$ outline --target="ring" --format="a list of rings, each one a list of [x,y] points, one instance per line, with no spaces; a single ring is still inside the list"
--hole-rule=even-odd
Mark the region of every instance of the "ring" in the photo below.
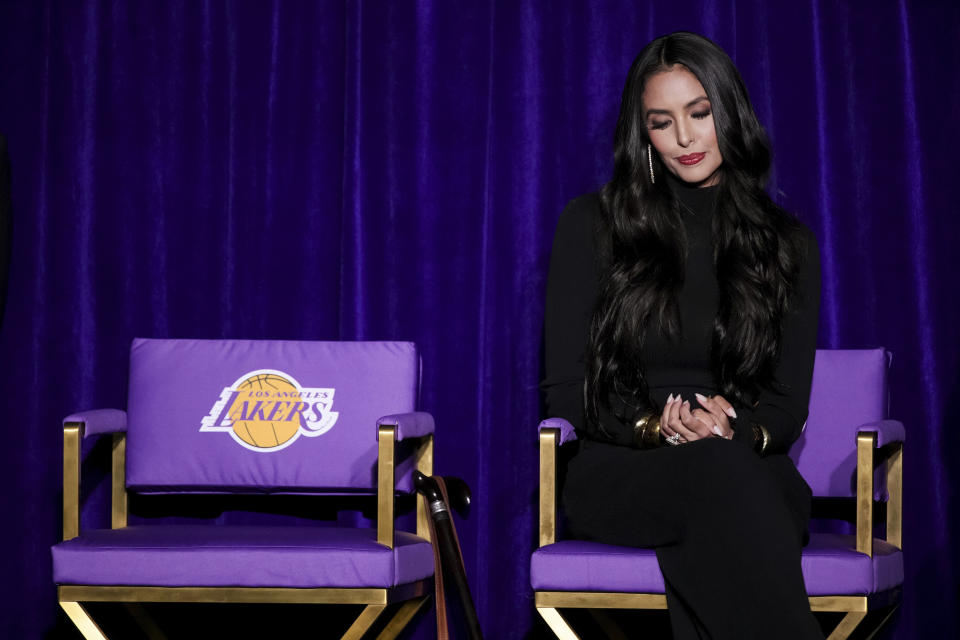
[[[678,445],[680,442],[680,433],[674,433],[674,435],[666,438],[666,442],[672,445]]]

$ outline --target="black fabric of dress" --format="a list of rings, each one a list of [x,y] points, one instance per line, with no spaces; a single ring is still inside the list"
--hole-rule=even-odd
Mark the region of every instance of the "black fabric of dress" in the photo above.
[[[675,639],[823,638],[809,608],[799,564],[809,520],[810,490],[785,453],[798,436],[806,418],[815,349],[820,286],[819,257],[815,241],[808,231],[808,255],[800,274],[792,310],[784,321],[781,354],[776,371],[777,390],[762,392],[755,407],[735,405],[738,429],[733,440],[714,438],[644,450],[633,448],[633,429],[616,410],[601,410],[602,429],[586,424],[583,393],[587,331],[596,300],[601,267],[597,256],[600,199],[595,193],[573,200],[561,216],[554,240],[548,283],[545,336],[546,377],[542,385],[549,415],[565,418],[577,428],[581,448],[568,465],[563,501],[568,530],[574,537],[622,545],[655,548],[667,585],[667,600]],[[653,411],[659,413],[669,394],[679,394],[696,408],[695,394],[716,395],[709,351],[720,292],[714,269],[711,226],[717,187],[691,189],[674,179],[670,182],[681,205],[688,246],[684,284],[678,299],[682,335],[671,341],[650,330],[644,343],[643,364]],[[750,420],[765,426],[771,434],[770,454],[762,458],[753,451]]]

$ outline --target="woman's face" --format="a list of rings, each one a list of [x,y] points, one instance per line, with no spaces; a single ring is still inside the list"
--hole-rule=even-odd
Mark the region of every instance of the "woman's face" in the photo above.
[[[683,181],[698,186],[712,186],[719,181],[719,170],[723,161],[718,146],[710,102],[701,84],[695,76],[684,67],[676,65],[669,70],[658,73],[647,79],[642,99],[644,118],[650,140],[667,169]]]

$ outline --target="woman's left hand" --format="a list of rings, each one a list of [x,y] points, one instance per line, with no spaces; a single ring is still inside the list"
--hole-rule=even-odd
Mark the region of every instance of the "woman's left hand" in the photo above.
[[[661,419],[661,432],[669,444],[679,444],[713,436],[714,433],[712,429],[713,421],[712,416],[705,419],[699,418],[691,412],[690,403],[682,399],[679,395],[675,398],[671,394],[666,404]]]
[[[730,403],[720,395],[709,397],[698,394],[694,394],[702,409],[695,409],[691,414],[703,421],[712,424],[715,435],[730,440],[733,436],[733,431],[729,418],[736,418],[736,412]]]

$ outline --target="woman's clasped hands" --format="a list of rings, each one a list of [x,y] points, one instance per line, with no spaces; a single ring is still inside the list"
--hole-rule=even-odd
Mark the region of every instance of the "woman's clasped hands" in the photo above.
[[[726,399],[719,395],[709,397],[699,394],[695,394],[699,407],[691,409],[690,402],[683,400],[681,396],[670,394],[662,412],[660,422],[661,432],[665,437],[668,444],[674,445],[710,437],[718,437],[729,439],[733,438],[733,428],[729,419],[737,417],[736,411]]]

